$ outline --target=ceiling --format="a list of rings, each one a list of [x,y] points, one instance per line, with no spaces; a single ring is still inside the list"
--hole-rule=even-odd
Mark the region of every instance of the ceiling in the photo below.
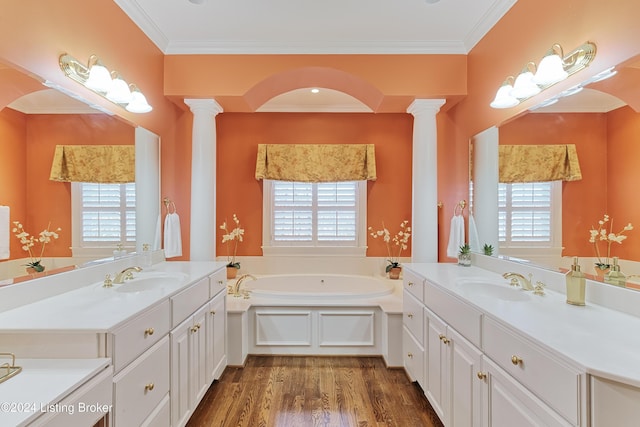
[[[147,0],[113,0],[165,54],[365,54],[427,54],[431,53],[466,54],[518,0],[268,0],[175,0],[169,1]]]

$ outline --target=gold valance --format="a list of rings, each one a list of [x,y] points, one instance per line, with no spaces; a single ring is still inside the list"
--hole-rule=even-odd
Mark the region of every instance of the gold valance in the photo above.
[[[576,148],[574,144],[565,145],[499,145],[499,182],[503,183],[526,182],[540,182],[560,180],[565,181],[574,181],[582,179]]]
[[[57,145],[55,151],[49,180],[63,182],[123,183],[135,182],[135,145]]]
[[[256,166],[256,179],[269,179],[285,181],[310,182],[332,182],[362,180],[376,180],[375,149],[373,144],[259,144]]]

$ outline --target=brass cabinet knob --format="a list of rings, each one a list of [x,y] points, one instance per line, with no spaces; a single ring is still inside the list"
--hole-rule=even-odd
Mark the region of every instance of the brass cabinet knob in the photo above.
[[[511,361],[513,365],[518,365],[523,363],[523,359],[517,356],[518,355],[514,355],[511,357]]]
[[[485,380],[487,378],[487,374],[483,372],[479,371],[478,373],[477,371],[477,375],[478,379],[483,380]]]
[[[219,280],[218,283],[218,285],[223,285],[223,281],[221,280]]]
[[[407,357],[411,359],[412,357],[413,359],[413,354],[409,352],[408,354],[407,352]]]
[[[154,388],[154,383],[150,383],[145,385],[145,392],[150,391],[152,391]]]
[[[408,313],[407,316],[409,318],[413,318],[414,317],[413,313]]]
[[[215,310],[211,310],[210,313],[211,315],[215,315],[216,314]]]
[[[412,282],[408,282],[408,286],[410,287],[414,285],[414,283]]]
[[[154,334],[154,328],[147,328],[146,330],[145,328],[144,335],[145,337],[150,336]]]
[[[194,333],[198,331],[199,327],[200,326],[195,325],[189,329],[192,331],[190,332]]]
[[[439,337],[440,340],[445,344],[449,344],[450,342],[450,341],[444,334],[440,334]]]

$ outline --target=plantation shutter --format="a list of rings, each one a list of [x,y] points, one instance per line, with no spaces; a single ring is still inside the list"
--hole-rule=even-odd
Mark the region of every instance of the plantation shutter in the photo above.
[[[534,183],[500,183],[498,189],[498,203],[499,241],[507,245],[520,246],[524,244],[541,245],[552,244],[552,182],[536,182]]]
[[[357,236],[357,182],[310,183],[282,181],[272,181],[273,199],[273,224],[272,239],[275,245],[279,242],[295,242],[311,244],[346,244],[351,245],[355,244]]]
[[[116,184],[82,183],[82,239],[84,243],[95,244],[136,242],[136,230],[135,207],[136,203],[135,190],[135,183]]]

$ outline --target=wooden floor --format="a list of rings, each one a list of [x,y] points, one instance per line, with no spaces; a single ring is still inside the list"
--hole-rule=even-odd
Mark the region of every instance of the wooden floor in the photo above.
[[[403,369],[387,369],[382,359],[375,357],[318,357],[296,356],[249,356],[245,368],[227,368],[219,380],[211,386],[189,422],[187,427],[216,426],[282,427],[330,426],[347,427],[395,426],[400,427],[432,427],[442,426],[419,387],[409,382]]]

